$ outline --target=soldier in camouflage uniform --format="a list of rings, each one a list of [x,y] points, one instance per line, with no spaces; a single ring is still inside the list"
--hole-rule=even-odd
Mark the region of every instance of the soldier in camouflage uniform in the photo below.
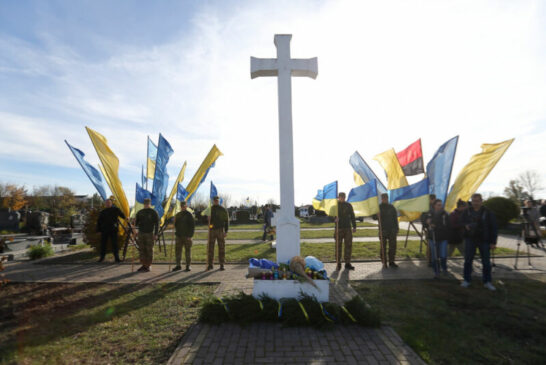
[[[154,243],[157,239],[159,224],[159,217],[157,212],[150,207],[151,201],[148,197],[147,199],[144,199],[144,208],[139,211],[136,215],[136,221],[135,223],[138,228],[138,240],[140,259],[142,266],[137,270],[140,272],[149,272],[153,259],[153,249]]]
[[[337,228],[336,240],[338,240],[337,245],[337,262],[336,269],[341,270],[341,264],[342,242],[344,242],[344,253],[345,269],[354,270],[354,266],[351,265],[352,247],[353,233],[356,233],[356,221],[354,211],[352,205],[345,201],[347,195],[343,192],[340,192],[338,196],[338,215],[335,220]]]
[[[181,270],[182,249],[184,246],[185,252],[186,267],[184,271],[190,271],[192,239],[194,233],[195,223],[193,216],[187,209],[186,201],[181,201],[180,204],[181,208],[181,212],[177,213],[175,217],[176,250],[175,248],[176,256],[176,265],[173,271],[177,271]]]
[[[227,234],[229,226],[228,214],[226,209],[219,205],[219,197],[213,197],[213,206],[211,207],[211,211],[209,219],[209,236],[207,250],[207,271],[213,269],[214,251],[215,241],[218,240],[218,253],[220,266],[220,270],[224,270],[225,254],[225,238]]]

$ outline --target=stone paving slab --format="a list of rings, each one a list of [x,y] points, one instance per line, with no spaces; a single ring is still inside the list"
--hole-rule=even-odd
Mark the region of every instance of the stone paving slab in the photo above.
[[[373,329],[356,326],[337,326],[330,330],[317,330],[310,327],[299,327],[283,328],[281,324],[265,323],[255,323],[241,328],[238,324],[224,324],[217,326],[205,324],[196,324],[186,334],[168,362],[169,365],[182,364],[257,364],[261,363],[282,364],[425,364],[422,360],[405,344],[392,328],[384,326],[378,329]]]

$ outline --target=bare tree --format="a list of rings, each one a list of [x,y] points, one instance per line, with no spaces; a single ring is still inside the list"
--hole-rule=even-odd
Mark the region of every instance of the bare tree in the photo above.
[[[504,189],[504,195],[513,201],[517,204],[521,204],[521,201],[528,198],[528,193],[524,191],[523,187],[521,185],[518,181],[519,180],[510,180],[509,182],[509,186]]]
[[[219,196],[223,201],[223,205],[224,207],[228,208],[231,201],[231,195],[226,193],[223,193],[219,194]]]
[[[537,171],[533,170],[528,170],[518,175],[518,181],[522,187],[526,190],[530,198],[530,199],[534,199],[535,193],[539,191],[543,190],[541,178]]]

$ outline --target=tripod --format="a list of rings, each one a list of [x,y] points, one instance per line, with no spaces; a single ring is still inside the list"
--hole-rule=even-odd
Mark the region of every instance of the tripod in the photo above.
[[[528,263],[529,267],[533,268],[531,261],[530,249],[529,246],[534,245],[538,247],[543,247],[539,234],[534,224],[527,219],[524,214],[523,218],[525,221],[521,223],[521,229],[518,235],[517,248],[514,269],[518,270],[517,266],[519,255],[519,251],[522,239],[526,243],[527,247]],[[535,236],[531,236],[531,231]]]

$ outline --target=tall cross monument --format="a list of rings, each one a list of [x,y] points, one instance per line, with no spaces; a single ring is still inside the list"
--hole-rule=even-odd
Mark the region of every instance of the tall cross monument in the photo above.
[[[271,59],[264,59],[251,57],[251,78],[266,76],[276,76],[278,80],[279,141],[280,163],[280,190],[281,208],[277,223],[277,262],[283,263],[300,254],[300,227],[299,220],[295,217],[294,192],[294,170],[292,116],[291,77],[310,77],[315,79],[318,73],[317,58],[303,59],[292,59],[290,55],[290,47],[291,35],[275,35],[274,42],[277,49],[277,58]]]

